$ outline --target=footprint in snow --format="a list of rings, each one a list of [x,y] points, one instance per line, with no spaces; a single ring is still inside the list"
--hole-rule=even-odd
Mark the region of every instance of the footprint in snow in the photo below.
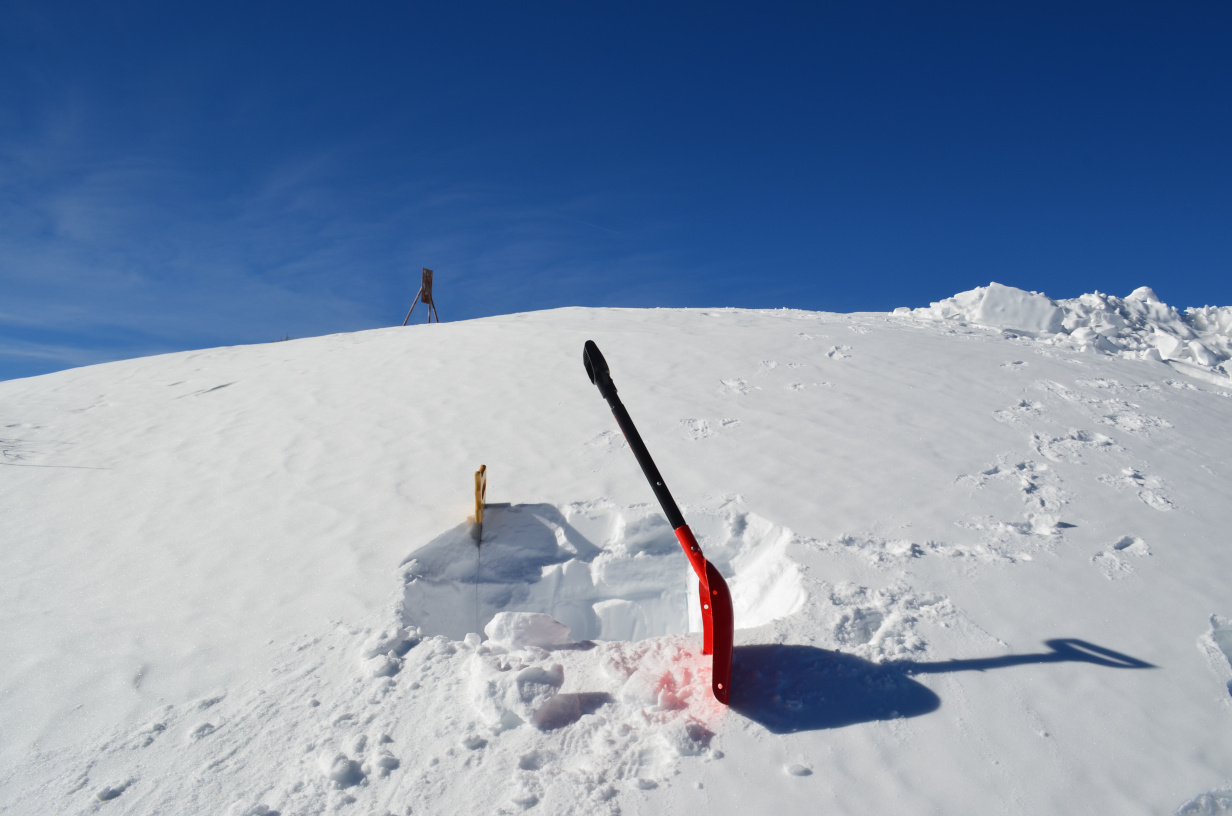
[[[721,387],[720,391],[726,393],[740,395],[746,395],[758,387],[752,386],[745,380],[741,378],[720,380]]]
[[[1057,437],[1036,433],[1032,434],[1031,445],[1036,452],[1053,462],[1080,462],[1086,453],[1093,452],[1119,451],[1124,450],[1106,435],[1078,429],[1070,429],[1065,436]]]
[[[1151,554],[1150,549],[1142,539],[1134,536],[1124,536],[1112,545],[1112,550],[1118,553],[1122,553],[1139,557],[1148,556]]]
[[[189,741],[196,741],[212,734],[218,728],[213,723],[207,722],[203,722],[191,729],[188,734]]]
[[[1098,377],[1095,378],[1075,380],[1075,384],[1081,386],[1098,389],[1106,390],[1112,392],[1124,392],[1126,389],[1118,380]]]
[[[166,731],[167,726],[165,722],[158,721],[148,723],[137,731],[133,738],[133,742],[136,746],[142,748],[147,747],[154,743],[161,734]]]
[[[1173,428],[1171,423],[1164,419],[1146,414],[1136,410],[1137,406],[1118,400],[1106,400],[1105,405],[1109,411],[1099,420],[1105,424],[1136,435],[1145,436],[1156,430]]]
[[[1167,420],[1141,412],[1140,406],[1118,398],[1104,399],[1094,399],[1078,393],[1055,381],[1042,380],[1035,383],[1036,388],[1057,397],[1073,406],[1097,421],[1139,437],[1149,436],[1152,432],[1173,427]],[[1080,380],[1078,384],[1088,384],[1092,381]]]
[[[834,345],[825,353],[828,358],[837,360],[851,358],[852,347],[848,345]]]
[[[989,543],[1017,535],[1026,536],[1054,536],[1072,525],[1061,521],[1058,514],[1069,502],[1069,493],[1063,489],[1061,479],[1049,465],[1027,460],[1009,464],[1009,457],[1001,457],[998,464],[975,475],[962,475],[955,481],[973,490],[981,490],[994,481],[1007,482],[1014,486],[1027,509],[1022,521],[1000,522],[993,520],[979,520],[960,522],[960,526],[975,530],[984,530],[992,534]]]
[[[109,801],[122,795],[136,780],[131,778],[114,785],[106,785],[97,790],[95,794],[96,798],[100,801]]]
[[[1124,536],[1108,548],[1093,556],[1091,561],[1104,575],[1109,580],[1116,580],[1126,577],[1133,572],[1133,565],[1125,558],[1129,556],[1141,557],[1150,556],[1150,549],[1142,539],[1131,536]]]
[[[626,446],[626,442],[621,434],[615,431],[607,430],[590,439],[585,443],[587,447],[594,448],[606,452],[617,450]]]
[[[1138,498],[1144,503],[1156,510],[1163,512],[1175,509],[1175,505],[1161,490],[1163,483],[1159,478],[1142,474],[1133,468],[1125,468],[1117,476],[1105,475],[1098,476],[1097,481],[1115,488],[1119,491],[1130,489],[1136,490]]]
[[[694,441],[698,441],[715,436],[722,431],[731,430],[742,423],[739,419],[726,418],[714,422],[704,419],[686,419],[679,421],[684,429],[686,438]]]
[[[1046,417],[1043,403],[1024,399],[1011,407],[993,412],[994,420],[1008,424],[1020,424],[1028,420],[1044,420]]]
[[[1175,509],[1175,504],[1163,494],[1150,490],[1143,490],[1138,493],[1139,499],[1155,510],[1166,512]]]

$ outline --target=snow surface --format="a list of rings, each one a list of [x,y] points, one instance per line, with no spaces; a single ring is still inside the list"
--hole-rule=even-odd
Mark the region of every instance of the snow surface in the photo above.
[[[794,311],[570,309],[145,358],[0,383],[0,565],[0,809],[7,813],[656,813],[1232,813],[1232,507],[1231,307],[1173,310],[1143,287],[1124,298],[1096,294],[1060,301],[993,283],[922,309],[845,315]],[[700,655],[695,580],[579,357],[586,338],[602,346],[621,394],[706,552],[732,584],[738,631],[731,709],[709,695],[709,658]],[[468,518],[474,469],[488,465],[490,501],[479,548]]]

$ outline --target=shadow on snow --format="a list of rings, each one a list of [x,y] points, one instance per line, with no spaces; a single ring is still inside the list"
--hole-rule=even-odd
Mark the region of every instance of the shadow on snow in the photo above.
[[[1134,669],[1155,668],[1151,664],[1078,639],[1056,639],[1045,642],[1049,652],[976,659],[924,662],[904,660],[878,664],[849,654],[801,645],[760,645],[736,646],[734,657],[731,709],[777,734],[842,727],[867,722],[919,716],[940,708],[940,697],[914,679],[913,675],[992,670],[1022,665],[1075,662],[1111,668]]]

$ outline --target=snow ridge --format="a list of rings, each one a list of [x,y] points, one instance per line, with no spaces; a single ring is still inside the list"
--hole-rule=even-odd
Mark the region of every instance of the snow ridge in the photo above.
[[[1161,302],[1151,287],[1139,287],[1124,298],[1096,292],[1057,302],[1041,293],[1026,291],[994,282],[917,309],[897,308],[895,314],[958,324],[968,323],[1013,332],[1030,332],[1060,347],[1127,357],[1167,362],[1183,373],[1232,388],[1232,370],[1228,367],[1232,352],[1232,306],[1190,307],[1182,311]]]

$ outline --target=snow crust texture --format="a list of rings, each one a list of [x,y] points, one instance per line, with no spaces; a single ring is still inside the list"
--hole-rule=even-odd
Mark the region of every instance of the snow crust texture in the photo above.
[[[1226,592],[1232,569],[1232,424],[1227,307],[1176,311],[1142,288],[1124,298],[1094,294],[1064,302],[994,284],[920,310],[847,315],[790,311],[575,309],[155,357],[0,384],[0,570],[0,808],[7,813],[433,814],[888,813],[1218,814],[1232,810],[1232,605]],[[696,579],[579,358],[586,338],[601,344],[625,400],[704,550],[732,586],[737,629],[730,708],[710,693],[710,657],[702,655]],[[481,532],[469,519],[473,471],[487,464],[490,503]]]

